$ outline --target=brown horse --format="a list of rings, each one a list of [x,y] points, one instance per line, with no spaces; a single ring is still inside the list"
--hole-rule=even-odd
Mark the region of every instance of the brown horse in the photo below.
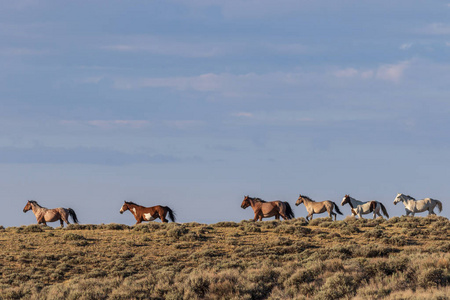
[[[74,223],[78,224],[78,220],[76,215],[73,209],[69,208],[61,208],[48,209],[39,205],[35,200],[29,200],[23,210],[24,214],[25,213],[30,210],[32,210],[37,220],[38,224],[42,224],[46,225],[46,222],[54,222],[60,220],[61,227],[64,227],[64,222],[70,225],[69,219],[69,215],[73,218]]]
[[[333,212],[333,208],[335,209],[337,213],[342,215],[342,214],[335,202],[329,200],[318,202],[316,202],[310,198],[306,196],[299,195],[299,197],[295,204],[297,206],[303,203],[305,206],[307,210],[308,214],[306,218],[307,222],[308,221],[313,219],[313,214],[318,214],[327,211],[330,217],[331,219],[333,214],[335,221],[337,215]]]
[[[171,220],[175,223],[175,214],[173,210],[166,206],[159,206],[161,205],[150,207],[146,207],[130,202],[124,201],[124,203],[120,210],[121,215],[128,209],[134,216],[136,220],[136,224],[140,224],[143,221],[152,221],[158,218],[160,218],[162,222],[169,222],[166,218],[166,214],[168,213]]]
[[[285,220],[291,219],[295,217],[291,207],[288,202],[278,201],[280,200],[267,202],[259,198],[253,198],[246,195],[240,207],[244,209],[251,206],[254,211],[255,216],[254,217],[254,221],[258,220],[262,221],[262,218],[266,218],[275,216],[276,219],[279,220],[281,215]]]

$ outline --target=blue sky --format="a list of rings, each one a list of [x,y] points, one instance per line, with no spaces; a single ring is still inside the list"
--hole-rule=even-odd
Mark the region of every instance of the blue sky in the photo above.
[[[194,221],[208,223],[227,220],[237,221],[252,218],[253,212],[239,208],[244,194],[270,200],[280,199],[293,204],[301,192],[316,200],[341,201],[345,193],[362,200],[376,199],[386,204],[391,216],[404,214],[403,206],[391,204],[398,192],[419,198],[430,197],[444,201],[443,215],[449,217],[450,133],[450,1],[315,1],[291,0],[205,1],[46,1],[0,1],[0,180],[1,200],[0,225],[11,226],[35,223],[34,215],[21,213],[27,199],[33,199],[47,207],[73,207],[82,223],[135,223],[131,215],[118,213],[123,200],[131,200],[147,206],[161,204],[170,206],[176,211],[180,222]],[[293,209],[297,216],[306,216],[306,209],[302,206]]]

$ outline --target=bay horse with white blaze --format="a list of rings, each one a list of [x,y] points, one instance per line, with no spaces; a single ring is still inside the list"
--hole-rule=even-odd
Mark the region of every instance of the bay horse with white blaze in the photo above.
[[[380,211],[382,211],[386,218],[389,218],[389,216],[385,206],[380,202],[372,200],[373,201],[361,201],[349,196],[347,193],[343,198],[342,203],[341,201],[341,206],[343,206],[348,203],[351,208],[352,214],[354,216],[358,215],[362,219],[362,215],[372,213],[373,211],[373,219],[375,219],[377,215],[381,217],[382,217]],[[375,207],[372,207],[372,202],[376,203]],[[358,210],[360,212],[355,214],[354,211]]]
[[[309,214],[305,217],[308,222],[313,219],[313,214],[317,214],[321,213],[328,212],[330,218],[332,219],[332,215],[334,216],[334,220],[336,220],[337,215],[333,211],[333,207],[337,213],[342,215],[342,214],[335,202],[329,200],[318,202],[316,202],[307,196],[302,195],[300,194],[298,199],[295,204],[297,206],[303,203],[305,206],[308,213]]]
[[[263,218],[275,217],[278,221],[280,218],[280,216],[285,220],[291,219],[295,217],[291,207],[288,202],[284,202],[279,200],[267,202],[259,198],[254,198],[247,195],[241,204],[241,208],[245,209],[250,206],[251,206],[254,212],[254,217],[253,222],[258,220],[262,221],[262,217]]]
[[[428,215],[435,214],[433,210],[437,206],[440,213],[442,210],[442,202],[438,200],[430,198],[426,198],[421,200],[417,200],[411,196],[398,193],[394,201],[395,206],[398,202],[402,202],[405,206],[406,216],[409,216],[411,213],[413,217],[415,213],[427,211],[428,209]]]
[[[175,222],[175,214],[173,210],[166,206],[159,205],[151,207],[146,207],[142,206],[130,201],[131,202],[124,201],[124,203],[120,210],[121,215],[122,213],[128,210],[133,214],[136,220],[136,224],[140,224],[143,221],[152,221],[158,218],[160,218],[162,222],[167,223],[166,215],[169,214],[169,218],[170,218],[172,222]]]
[[[74,210],[70,208],[63,208],[61,207],[52,209],[48,209],[39,205],[35,200],[29,200],[23,210],[24,214],[25,213],[30,210],[32,210],[37,220],[38,224],[42,224],[46,225],[46,222],[54,222],[60,220],[61,227],[64,227],[64,221],[69,225],[70,224],[69,219],[69,215],[73,218],[74,223],[78,224],[78,220],[76,214]]]

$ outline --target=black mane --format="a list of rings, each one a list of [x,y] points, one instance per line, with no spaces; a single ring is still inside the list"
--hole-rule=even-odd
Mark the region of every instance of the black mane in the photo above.
[[[125,201],[126,204],[129,204],[137,206],[142,206],[140,205],[139,205],[131,201]]]
[[[265,203],[268,201],[262,200],[262,199],[257,197],[253,197],[247,196],[248,198],[258,202]]]
[[[304,195],[301,195],[302,198],[305,198],[310,201],[315,202],[316,202],[316,201],[312,199],[308,196]]]
[[[43,207],[36,202],[38,201],[32,200],[28,200],[29,203],[30,201],[30,203],[35,205],[41,208],[46,208],[44,207]]]

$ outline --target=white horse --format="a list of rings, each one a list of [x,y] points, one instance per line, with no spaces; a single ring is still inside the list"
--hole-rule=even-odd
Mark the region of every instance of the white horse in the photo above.
[[[359,218],[363,219],[362,215],[367,209],[367,205],[369,208],[369,213],[373,212],[374,210],[377,206],[377,201],[369,201],[369,202],[359,205],[356,206],[356,208],[351,208],[352,215],[355,216],[357,215]]]
[[[386,218],[390,218],[385,207],[381,202],[375,201],[369,201],[363,202],[349,196],[350,195],[345,195],[341,203],[341,207],[348,203],[350,206],[352,210],[352,215],[354,216],[358,215],[361,219],[363,214],[368,214],[373,212],[373,219],[375,219],[377,215],[381,217],[380,209],[386,217]],[[377,203],[375,207],[371,206],[371,202]]]
[[[398,193],[394,201],[394,205],[401,201],[404,204],[406,212],[406,216],[409,216],[411,213],[413,217],[415,213],[422,212],[428,210],[428,215],[435,214],[433,210],[437,204],[440,213],[442,210],[442,205],[441,201],[435,199],[427,198],[421,200],[417,200],[411,196]]]

